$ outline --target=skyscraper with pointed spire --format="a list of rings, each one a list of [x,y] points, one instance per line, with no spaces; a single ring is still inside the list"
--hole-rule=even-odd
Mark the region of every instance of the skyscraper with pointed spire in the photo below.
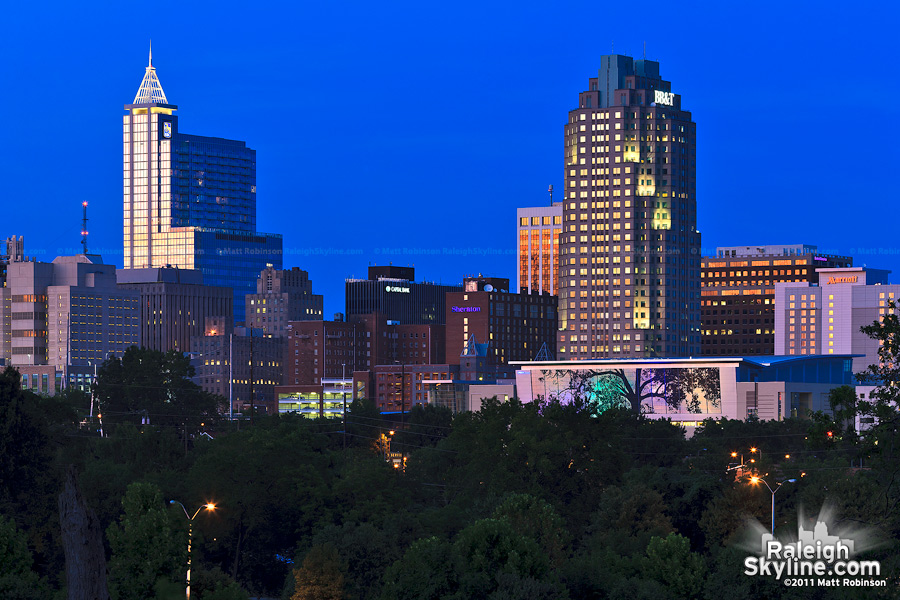
[[[280,235],[256,232],[256,152],[241,141],[185,134],[179,131],[176,105],[169,103],[152,63],[152,48],[144,76],[132,103],[125,105],[126,114],[123,118],[123,211],[124,269],[171,267],[201,270],[205,284],[232,287],[235,291],[235,316],[237,321],[244,321],[244,294],[255,292],[258,274],[269,265],[277,269],[282,268],[282,240]]]

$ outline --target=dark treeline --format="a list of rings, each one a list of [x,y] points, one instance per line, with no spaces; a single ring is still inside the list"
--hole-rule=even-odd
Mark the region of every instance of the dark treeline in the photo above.
[[[58,505],[67,473],[74,471],[82,497],[100,525],[110,598],[184,598],[188,522],[178,500],[191,513],[211,501],[215,510],[201,509],[193,523],[192,597],[201,600],[240,599],[255,596],[291,599],[465,599],[866,598],[891,597],[898,590],[900,519],[894,425],[880,425],[863,439],[854,433],[845,389],[834,392],[834,414],[781,422],[710,421],[687,441],[682,429],[623,411],[596,412],[592,405],[486,400],[481,412],[453,415],[439,407],[416,407],[400,421],[384,419],[367,401],[352,405],[345,430],[340,421],[313,421],[292,415],[254,419],[253,424],[216,421],[209,398],[197,393],[172,362],[146,351],[133,350],[126,368],[114,361],[101,368],[96,410],[104,410],[102,438],[98,419],[85,418],[91,398],[74,392],[48,399],[20,389],[17,372],[8,368],[0,380],[0,598],[66,598],[66,563]],[[788,588],[772,578],[743,575],[748,550],[738,545],[747,516],[769,529],[772,496],[766,488],[740,477],[732,451],[772,484],[794,478],[776,493],[776,529],[796,533],[799,507],[813,515],[829,500],[839,525],[870,529],[883,542],[863,557],[881,562],[887,589]],[[405,469],[385,461],[387,450],[405,454]],[[143,404],[139,389],[150,389],[150,400]]]

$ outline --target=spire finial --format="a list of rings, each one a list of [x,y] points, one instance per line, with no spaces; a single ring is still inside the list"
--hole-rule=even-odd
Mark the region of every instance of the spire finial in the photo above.
[[[152,67],[152,40],[151,38],[150,42],[149,59],[148,66]]]

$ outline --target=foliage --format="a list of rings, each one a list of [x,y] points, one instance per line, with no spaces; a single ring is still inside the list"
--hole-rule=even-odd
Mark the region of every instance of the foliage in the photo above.
[[[33,558],[28,548],[25,533],[18,530],[12,520],[0,515],[0,597],[10,600],[42,600],[50,595],[46,583],[32,570]]]
[[[857,414],[857,407],[858,399],[855,388],[848,385],[836,387],[829,391],[828,401],[834,419],[840,426],[839,431],[845,431],[849,433],[855,432],[855,421]]]
[[[330,544],[322,546],[314,546],[306,556],[301,566],[294,571],[294,576],[296,580],[296,592],[291,596],[291,600],[344,600],[344,578],[341,561],[336,548]]]
[[[124,513],[119,522],[110,526],[107,533],[112,554],[109,564],[109,584],[111,597],[115,600],[133,600],[154,598],[158,582],[176,582],[185,578],[187,539],[175,533],[175,526],[163,501],[160,490],[152,484],[134,483],[129,485],[122,503]]]
[[[120,357],[111,357],[102,364],[97,373],[96,394],[105,422],[125,422],[136,423],[147,422],[164,425],[185,424],[192,429],[218,418],[218,410],[224,399],[205,392],[190,379],[195,375],[188,356],[175,351],[164,352],[132,346]]]
[[[218,567],[210,569],[192,569],[192,579],[191,594],[196,596],[200,600],[248,600],[249,596],[238,584]]]
[[[21,389],[18,371],[11,367],[7,367],[0,375],[0,501],[12,509],[22,504],[48,466],[50,458],[50,449],[49,440],[42,428],[40,421],[33,411],[33,407],[37,400],[34,395]]]
[[[40,398],[18,388],[18,375],[0,376],[0,409],[4,410],[1,468],[12,474],[0,480],[0,513],[15,516],[26,559],[1,563],[28,566],[49,595],[61,593],[61,563],[55,552],[57,473],[75,463],[86,500],[107,530],[112,553],[110,582],[117,597],[184,597],[185,518],[163,504],[162,498],[179,498],[191,509],[211,500],[218,504],[215,512],[202,512],[194,522],[192,594],[200,600],[229,600],[313,592],[357,600],[381,598],[651,598],[788,597],[792,593],[766,579],[741,575],[742,552],[731,547],[746,514],[769,528],[771,492],[734,477],[732,452],[755,458],[754,468],[772,480],[798,479],[777,492],[776,526],[786,531],[795,527],[798,506],[818,507],[831,498],[844,524],[873,527],[884,540],[900,539],[899,461],[890,460],[892,432],[880,425],[864,433],[860,445],[845,431],[827,443],[810,432],[841,425],[827,413],[811,420],[761,421],[707,421],[686,441],[683,428],[610,406],[600,411],[601,397],[534,402],[486,400],[479,412],[453,415],[433,407],[414,407],[401,423],[383,419],[371,402],[351,405],[346,438],[334,421],[310,421],[293,415],[253,420],[236,431],[219,423],[211,440],[184,440],[182,421],[163,422],[150,413],[152,426],[129,424],[127,415],[104,415],[108,438],[73,429],[72,408],[86,399]],[[380,432],[396,429],[391,448],[407,455],[406,471],[392,469],[371,447]],[[895,542],[873,552],[892,576],[900,571]],[[141,380],[166,382],[166,373],[131,378],[129,397],[140,398]],[[851,411],[854,398],[837,389],[832,414]]]
[[[429,405],[424,406],[414,405],[407,414],[405,423],[403,428],[397,430],[392,445],[399,451],[408,451],[414,448],[420,448],[426,446],[435,446],[440,441],[448,436],[451,428],[452,414],[448,407]]]
[[[334,511],[344,508],[329,504],[330,491],[335,482],[337,454],[329,452],[330,438],[318,432],[321,425],[293,414],[264,420],[250,429],[224,436],[198,449],[198,456],[187,477],[191,484],[186,496],[195,506],[213,500],[220,508],[201,524],[209,537],[203,546],[205,554],[248,591],[280,589],[290,570],[277,556],[292,556],[300,538],[311,535],[319,525],[331,522]]]
[[[673,532],[664,537],[653,537],[649,542],[643,564],[645,575],[663,585],[668,590],[670,597],[687,599],[696,598],[703,587],[706,568],[702,558],[690,550],[689,540]]]
[[[384,578],[384,590],[381,596],[383,600],[439,600],[451,597],[458,590],[458,573],[463,567],[459,564],[460,558],[451,543],[433,536],[416,542],[411,545],[402,558],[393,564],[386,572]]]
[[[493,514],[493,518],[505,521],[511,525],[515,531],[534,540],[549,559],[554,568],[561,566],[566,558],[571,535],[566,531],[564,522],[552,506],[546,501],[527,494],[510,494],[497,508]]]

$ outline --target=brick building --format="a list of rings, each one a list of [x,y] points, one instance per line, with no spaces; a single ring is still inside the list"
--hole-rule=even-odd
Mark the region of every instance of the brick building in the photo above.
[[[776,301],[775,288],[777,283],[794,283],[817,284],[819,280],[818,268],[852,267],[852,258],[819,253],[814,245],[799,244],[795,245],[777,245],[717,247],[715,257],[701,258],[701,282],[702,355],[726,356],[773,355],[776,349],[775,330]]]
[[[555,356],[558,321],[557,316],[557,297],[544,293],[509,293],[508,280],[480,277],[471,277],[464,280],[464,291],[447,293],[447,304],[446,361],[450,364],[459,365],[461,356],[474,338],[476,344],[486,344],[486,354],[487,364],[495,367],[497,378],[513,377],[515,369],[509,366],[509,361],[525,361],[535,359],[545,343],[551,356]]]

